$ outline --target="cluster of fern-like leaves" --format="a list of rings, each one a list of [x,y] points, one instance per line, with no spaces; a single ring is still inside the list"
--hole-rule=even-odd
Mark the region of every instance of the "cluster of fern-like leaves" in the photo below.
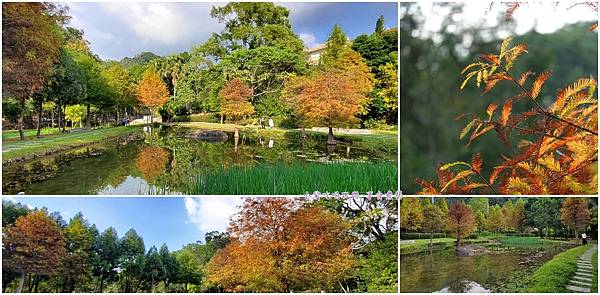
[[[475,81],[477,87],[483,87],[484,95],[502,81],[513,84],[518,91],[515,96],[505,99],[500,111],[495,103],[488,104],[485,117],[474,117],[464,128],[460,134],[460,138],[468,139],[468,144],[490,131],[494,131],[500,141],[509,146],[518,140],[511,155],[501,155],[503,163],[493,168],[489,176],[483,175],[482,169],[483,161],[479,154],[474,154],[470,163],[459,161],[445,164],[438,167],[438,181],[416,180],[422,187],[420,194],[476,194],[480,193],[537,195],[542,194],[597,194],[597,136],[598,122],[596,90],[597,82],[594,78],[582,78],[558,91],[549,107],[543,105],[538,98],[545,82],[550,76],[550,71],[534,74],[531,70],[514,77],[510,72],[519,56],[527,52],[527,46],[521,43],[511,47],[511,38],[507,38],[502,43],[499,54],[483,54],[476,63],[468,64],[461,73],[466,75],[460,89],[465,87],[469,81]],[[527,103],[533,106],[523,113],[513,113],[514,103]]]

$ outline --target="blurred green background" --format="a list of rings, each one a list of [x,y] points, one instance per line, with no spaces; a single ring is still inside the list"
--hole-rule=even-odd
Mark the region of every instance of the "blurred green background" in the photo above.
[[[466,148],[468,139],[459,140],[460,131],[470,121],[469,117],[455,120],[460,114],[471,113],[483,116],[489,103],[494,102],[501,106],[505,99],[519,93],[514,84],[500,82],[493,90],[482,96],[483,87],[478,90],[471,80],[462,92],[459,88],[464,76],[459,73],[466,65],[474,61],[480,53],[497,53],[502,39],[507,36],[514,36],[513,44],[527,43],[529,53],[519,58],[511,73],[516,76],[529,69],[535,72],[551,69],[552,75],[543,88],[540,96],[542,104],[546,106],[552,102],[556,91],[579,78],[593,76],[597,78],[598,66],[597,62],[598,40],[597,31],[588,31],[593,22],[581,22],[566,25],[552,33],[542,34],[533,30],[521,35],[516,35],[517,24],[515,19],[506,19],[505,12],[489,13],[476,16],[466,15],[464,3],[435,3],[434,8],[444,11],[438,31],[431,31],[426,22],[428,15],[424,15],[420,6],[414,3],[401,3],[400,10],[400,188],[404,194],[415,194],[421,189],[414,179],[419,178],[428,180],[437,179],[436,172],[438,164],[456,161],[469,161],[474,153],[481,153],[484,163],[483,175],[489,177],[492,167],[502,162],[501,154],[509,156],[521,137],[512,132],[512,148],[505,146],[492,131],[479,138]],[[513,114],[532,108],[531,102],[522,100],[513,105]],[[489,18],[495,18],[498,22],[491,22]],[[470,22],[462,21],[468,17]]]

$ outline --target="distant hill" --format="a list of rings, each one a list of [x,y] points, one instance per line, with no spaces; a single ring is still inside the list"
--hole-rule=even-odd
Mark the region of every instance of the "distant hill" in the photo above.
[[[134,65],[144,65],[151,61],[152,60],[158,58],[160,58],[160,56],[155,54],[151,52],[143,52],[139,54],[132,58],[128,57],[123,58],[120,62],[125,68],[128,68]]]

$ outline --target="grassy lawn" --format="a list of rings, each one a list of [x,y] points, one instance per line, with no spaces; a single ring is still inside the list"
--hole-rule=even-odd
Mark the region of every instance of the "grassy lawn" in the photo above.
[[[81,131],[70,133],[49,135],[39,138],[32,137],[22,141],[19,140],[15,141],[3,142],[2,149],[2,154],[3,162],[20,158],[26,158],[58,151],[66,150],[72,148],[93,143],[110,138],[130,133],[141,128],[138,126],[120,126],[122,127],[107,128],[85,131]]]
[[[7,130],[2,132],[2,141],[20,140],[19,134],[19,130]],[[45,127],[47,128],[42,128],[40,131],[40,135],[42,136],[54,134],[58,134],[59,132],[58,128],[49,128]],[[25,137],[32,137],[36,136],[37,132],[37,129],[26,129],[28,130],[24,130]]]
[[[397,167],[394,163],[386,162],[379,163],[351,163],[329,164],[314,164],[306,165],[302,164],[266,166],[255,166],[250,168],[240,167],[224,170],[218,170],[198,177],[188,190],[189,194],[199,195],[206,194],[266,194],[285,195],[311,193],[315,191],[324,192],[351,192],[356,191],[363,193],[370,191],[375,192],[379,191],[384,192],[390,191],[395,192],[397,185]]]
[[[588,248],[584,246],[579,246],[558,254],[549,261],[544,264],[538,269],[534,273],[528,280],[529,283],[524,292],[538,293],[561,292],[569,292],[566,288],[570,279],[577,269],[577,260]]]

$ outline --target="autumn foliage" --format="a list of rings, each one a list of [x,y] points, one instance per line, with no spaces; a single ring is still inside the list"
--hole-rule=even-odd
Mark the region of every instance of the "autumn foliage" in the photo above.
[[[155,181],[157,177],[161,175],[165,169],[169,159],[169,151],[161,147],[155,146],[149,146],[142,149],[138,155],[135,162],[137,168],[141,174],[144,179],[150,183]]]
[[[567,225],[571,229],[574,231],[576,239],[578,237],[577,233],[585,228],[585,227],[591,220],[590,212],[588,208],[588,198],[566,198],[562,204],[560,210],[560,218],[563,224]]]
[[[233,218],[229,230],[231,243],[214,256],[208,267],[210,282],[220,285],[230,292],[288,292],[296,290],[318,290],[329,291],[336,290],[347,276],[354,265],[350,242],[346,235],[350,225],[338,215],[327,211],[319,205],[310,205],[291,198],[250,198],[245,200],[241,212]]]
[[[164,105],[169,99],[169,93],[167,88],[165,84],[161,78],[155,70],[150,69],[145,72],[143,77],[139,84],[138,89],[138,96],[139,102],[146,106],[150,108],[153,114],[155,108]]]
[[[18,218],[13,225],[9,225],[4,232],[3,241],[3,267],[13,270],[21,274],[21,278],[17,292],[21,291],[25,275],[29,273],[43,275],[49,275],[61,262],[61,260],[65,254],[64,241],[62,232],[54,220],[52,220],[44,211],[36,211],[32,213]]]
[[[441,165],[438,169],[438,181],[416,180],[422,187],[421,194],[477,194],[481,193],[538,195],[543,194],[596,194],[598,182],[596,164],[597,160],[598,124],[597,100],[594,96],[598,82],[593,78],[582,78],[557,91],[551,103],[547,107],[540,99],[544,83],[550,78],[550,71],[535,73],[528,71],[518,74],[512,72],[514,64],[520,56],[528,52],[526,44],[518,44],[511,47],[511,37],[503,41],[498,54],[482,54],[477,62],[467,65],[461,72],[466,75],[460,89],[465,88],[469,81],[474,81],[477,87],[484,87],[482,95],[486,94],[501,82],[513,85],[517,92],[514,96],[505,99],[502,104],[490,103],[482,117],[474,115],[461,132],[460,139],[468,139],[467,146],[478,138],[493,130],[501,143],[513,148],[514,152],[509,155],[498,155],[503,158],[503,163],[493,168],[490,175],[484,175],[483,160],[478,154],[473,155],[471,163],[459,161]],[[512,106],[516,104],[526,104],[531,107],[523,113],[515,113]]]
[[[231,118],[237,123],[242,117],[254,114],[254,108],[251,102],[253,94],[252,90],[239,79],[233,79],[228,81],[226,85],[219,91],[219,96],[221,99],[221,114]]]
[[[476,231],[476,221],[472,209],[463,202],[459,201],[460,202],[455,202],[449,210],[449,215],[448,228],[451,233],[456,239],[457,246],[459,244],[460,240],[468,237]]]

